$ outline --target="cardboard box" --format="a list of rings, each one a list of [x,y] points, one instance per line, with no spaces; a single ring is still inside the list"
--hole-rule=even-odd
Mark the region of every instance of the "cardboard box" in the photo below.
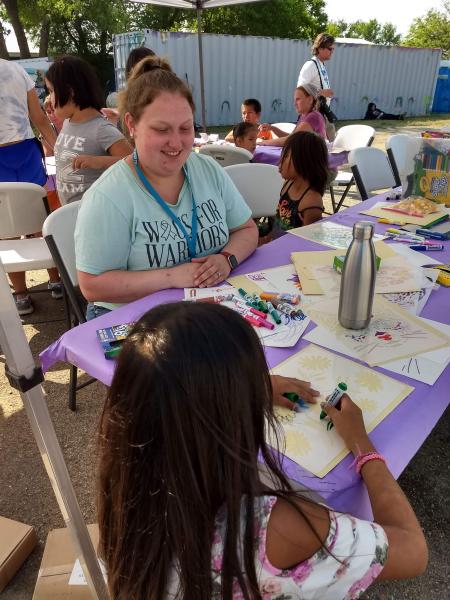
[[[52,530],[48,535],[40,568],[32,600],[92,600],[88,585],[69,585],[69,579],[73,569],[76,558],[75,551],[68,528]],[[88,530],[95,549],[98,544],[98,525],[88,525]]]
[[[26,525],[22,523],[0,516],[0,592],[4,589],[34,548],[38,542],[36,534],[32,526]]]

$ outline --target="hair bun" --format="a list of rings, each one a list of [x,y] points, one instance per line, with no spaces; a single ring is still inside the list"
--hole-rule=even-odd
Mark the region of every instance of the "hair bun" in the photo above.
[[[132,70],[130,75],[130,79],[135,79],[144,74],[145,73],[149,73],[155,71],[159,69],[173,73],[173,71],[170,64],[167,60],[156,55],[152,56],[148,56],[144,58],[136,64]]]

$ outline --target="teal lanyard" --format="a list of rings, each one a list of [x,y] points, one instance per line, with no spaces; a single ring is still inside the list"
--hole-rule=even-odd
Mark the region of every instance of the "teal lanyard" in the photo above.
[[[186,240],[188,248],[188,254],[191,259],[196,256],[197,221],[197,210],[186,165],[182,168],[189,188],[191,193],[192,201],[192,212],[191,235],[189,235],[184,225],[177,215],[175,214],[154,188],[142,171],[139,165],[136,148],[133,153],[133,160],[135,169],[142,183],[146,189],[154,199],[181,231]]]

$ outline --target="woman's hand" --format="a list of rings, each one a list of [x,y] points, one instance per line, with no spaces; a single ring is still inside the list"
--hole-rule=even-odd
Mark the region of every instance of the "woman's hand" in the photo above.
[[[258,129],[258,133],[270,131],[272,130],[272,128],[271,124],[267,123],[263,123],[259,125]]]
[[[192,259],[191,264],[196,264],[198,267],[193,286],[202,288],[216,286],[227,278],[231,270],[227,259],[224,255],[218,254],[214,254],[209,256]]]
[[[282,376],[278,375],[271,375],[271,379],[273,394],[273,404],[281,406],[291,409],[291,410],[295,408],[295,403],[283,396],[284,393],[294,393],[304,400],[309,403],[316,403],[320,392],[312,388],[310,382]]]
[[[171,267],[168,271],[170,279],[170,285],[167,287],[176,288],[183,288],[196,287],[195,280],[199,267],[197,264],[191,263],[185,263]]]
[[[332,421],[335,428],[344,441],[347,447],[353,452],[359,453],[358,447],[362,449],[363,445],[367,442],[368,438],[364,423],[361,409],[353,402],[347,394],[344,394],[340,402],[340,409],[330,406],[325,403],[320,405],[324,411]]]

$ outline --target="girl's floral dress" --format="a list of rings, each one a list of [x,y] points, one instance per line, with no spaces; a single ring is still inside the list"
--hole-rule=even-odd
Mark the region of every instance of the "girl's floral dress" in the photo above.
[[[330,528],[325,544],[329,552],[322,548],[311,557],[293,568],[282,570],[273,566],[265,555],[267,527],[271,512],[278,498],[271,496],[264,496],[256,500],[255,513],[256,529],[259,545],[255,560],[261,594],[264,600],[353,600],[359,598],[376,578],[382,570],[387,558],[388,543],[386,535],[382,527],[374,523],[358,519],[349,515],[330,511]],[[212,549],[212,565],[214,589],[220,591],[220,577],[226,521],[226,513],[224,509],[217,514],[216,529]],[[233,600],[243,600],[244,597],[236,580]],[[242,517],[241,532],[245,525]]]

